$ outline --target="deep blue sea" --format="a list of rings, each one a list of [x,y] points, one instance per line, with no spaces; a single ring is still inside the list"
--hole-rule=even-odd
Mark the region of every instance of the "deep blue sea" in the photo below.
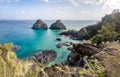
[[[25,59],[31,57],[35,54],[43,50],[55,50],[57,53],[57,57],[55,61],[51,62],[52,63],[58,63],[62,62],[66,60],[68,55],[71,52],[67,50],[67,47],[63,46],[62,48],[58,49],[56,46],[57,43],[62,42],[72,41],[75,42],[81,42],[79,41],[74,41],[69,39],[69,38],[61,36],[59,36],[59,32],[60,34],[61,30],[49,30],[51,29],[45,30],[35,30],[31,29],[32,25],[34,24],[36,20],[0,20],[0,42],[1,44],[6,43],[14,43],[14,45],[16,45],[20,46],[20,50],[16,52],[18,58],[23,59]],[[80,21],[82,20],[63,20],[62,22],[64,23],[68,30],[69,29],[74,29],[78,30],[88,25],[96,23],[96,21],[84,20]],[[56,21],[54,20],[44,20],[48,25],[49,26],[54,22]],[[62,38],[62,41],[56,41],[57,36]]]

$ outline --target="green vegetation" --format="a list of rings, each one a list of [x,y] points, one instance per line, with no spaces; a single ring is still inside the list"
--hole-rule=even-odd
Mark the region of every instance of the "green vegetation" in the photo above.
[[[39,65],[33,62],[28,60],[24,61],[18,59],[13,51],[11,51],[11,50],[13,46],[13,44],[3,44],[5,45],[0,45],[0,77],[38,77],[38,73],[40,70],[39,66],[37,66]]]
[[[104,24],[100,30],[98,30],[98,34],[91,39],[93,43],[95,43],[99,44],[103,42],[111,41],[115,41],[118,40],[119,36],[118,38],[119,34],[116,30],[117,30],[115,24],[113,23],[106,23],[105,26]]]
[[[120,42],[120,21],[119,23],[120,19],[120,14],[119,10],[114,10],[112,14],[108,15],[107,14],[104,18],[103,16],[101,23],[103,23],[101,25],[101,29],[97,30],[97,32],[92,38],[91,36],[91,41],[94,43],[101,44],[99,43],[110,41],[108,42],[119,40]],[[97,26],[99,26],[98,24]]]

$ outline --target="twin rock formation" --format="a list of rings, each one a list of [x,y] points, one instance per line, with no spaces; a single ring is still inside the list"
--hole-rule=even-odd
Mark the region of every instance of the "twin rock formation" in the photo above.
[[[52,24],[51,23],[50,29],[63,30],[67,29],[66,28],[65,25],[60,21],[62,20],[56,20],[56,22]],[[32,29],[48,29],[48,25],[40,19],[36,21],[33,26]]]

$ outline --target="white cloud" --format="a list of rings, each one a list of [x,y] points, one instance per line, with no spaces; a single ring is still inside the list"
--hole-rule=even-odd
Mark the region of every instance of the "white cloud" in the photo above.
[[[106,8],[115,9],[120,9],[120,0],[108,0],[104,3],[104,7],[102,8]]]
[[[105,0],[78,0],[86,4],[101,4],[107,1]]]
[[[78,6],[79,6],[80,3],[89,4],[100,4],[106,2],[106,0],[69,0],[73,5]]]
[[[48,3],[50,1],[48,0],[42,0],[46,3]]]
[[[77,1],[79,0],[68,0],[75,6],[79,6],[78,2]]]
[[[120,9],[120,0],[69,0],[73,5],[78,6],[81,4],[79,3],[90,4],[94,5],[98,5],[102,4],[103,6],[103,8],[116,9]]]
[[[24,9],[23,11],[21,11],[22,14],[26,14],[25,13]]]

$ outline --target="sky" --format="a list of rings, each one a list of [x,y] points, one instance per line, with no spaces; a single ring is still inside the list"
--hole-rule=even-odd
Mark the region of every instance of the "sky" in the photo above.
[[[0,20],[22,20],[43,19],[55,19],[72,20],[99,20],[105,15],[110,13],[115,9],[119,9],[120,7],[120,0],[0,0]]]

